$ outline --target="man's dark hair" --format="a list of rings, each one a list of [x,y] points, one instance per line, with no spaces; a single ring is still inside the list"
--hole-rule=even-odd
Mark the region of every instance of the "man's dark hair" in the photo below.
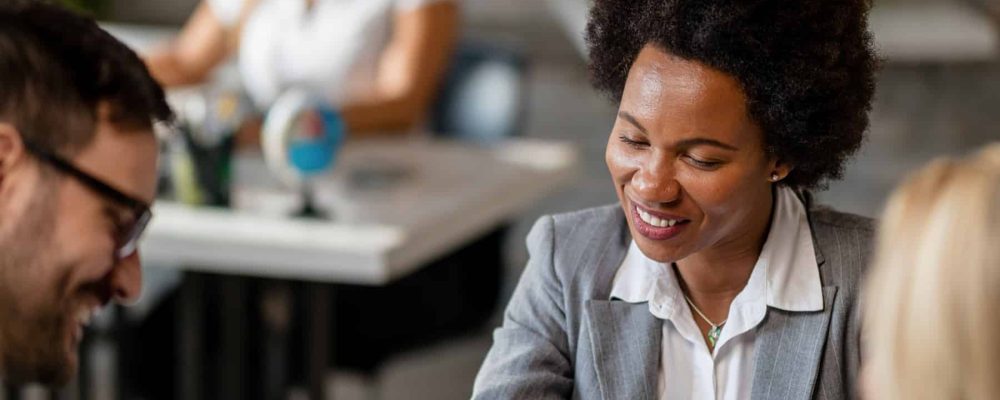
[[[860,147],[869,122],[868,116],[875,88],[875,75],[878,65],[867,26],[870,0],[835,0],[813,1],[785,0],[596,0],[587,28],[591,75],[596,87],[620,102],[628,73],[640,50],[648,44],[679,57],[700,62],[733,76],[741,85],[747,98],[750,117],[763,129],[767,151],[796,167],[783,182],[793,187],[808,188],[822,187],[825,181],[840,178],[846,159]]]
[[[93,20],[46,2],[35,1],[27,2],[9,1],[0,7],[0,121],[14,125],[24,138],[46,148],[72,154],[90,143],[95,133],[99,104],[106,103],[109,107],[111,123],[124,128],[151,130],[155,122],[172,122],[173,115],[160,86],[150,75],[144,64],[134,52],[97,26]]]

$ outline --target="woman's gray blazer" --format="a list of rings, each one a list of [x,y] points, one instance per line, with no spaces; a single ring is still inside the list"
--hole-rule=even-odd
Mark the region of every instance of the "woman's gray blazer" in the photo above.
[[[631,239],[623,211],[616,205],[539,218],[527,238],[530,260],[507,308],[502,326],[495,331],[493,344],[475,381],[473,399],[655,399],[661,340],[661,322],[650,313],[646,304],[635,304],[609,299],[613,279],[624,257]],[[860,356],[858,291],[873,240],[873,224],[870,219],[810,206],[807,198],[807,206],[823,288],[824,310],[819,312],[791,312],[770,308],[757,331],[756,358],[750,399],[843,399],[855,397]]]

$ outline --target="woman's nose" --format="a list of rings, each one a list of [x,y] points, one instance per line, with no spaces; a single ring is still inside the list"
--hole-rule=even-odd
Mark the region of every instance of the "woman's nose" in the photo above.
[[[671,161],[658,158],[643,165],[638,172],[632,177],[632,185],[636,195],[641,196],[643,200],[652,203],[672,203],[679,200],[681,191],[679,182],[676,179],[676,171]]]

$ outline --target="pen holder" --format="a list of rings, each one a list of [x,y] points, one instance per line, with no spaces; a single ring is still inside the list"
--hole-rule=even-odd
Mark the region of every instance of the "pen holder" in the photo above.
[[[170,157],[172,182],[176,199],[187,204],[229,207],[231,203],[232,179],[232,158],[234,150],[235,134],[252,110],[248,100],[237,90],[210,89],[190,98],[183,104],[181,118],[180,135],[171,142]]]

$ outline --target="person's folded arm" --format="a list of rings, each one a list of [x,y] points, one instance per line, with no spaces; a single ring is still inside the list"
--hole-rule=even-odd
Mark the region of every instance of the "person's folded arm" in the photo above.
[[[368,97],[346,104],[341,111],[349,131],[354,137],[380,133],[406,132],[421,122],[439,89],[439,85],[448,68],[457,35],[459,15],[457,4],[453,1],[439,1],[411,10],[398,12],[395,18],[392,36],[380,59],[377,80],[377,91]]]
[[[573,368],[569,353],[562,285],[554,269],[554,228],[552,217],[542,217],[534,226],[528,236],[527,241],[530,257],[526,268],[506,310],[503,325],[494,332],[494,342],[476,379],[473,394],[473,399],[560,399],[571,398],[573,383]]]

